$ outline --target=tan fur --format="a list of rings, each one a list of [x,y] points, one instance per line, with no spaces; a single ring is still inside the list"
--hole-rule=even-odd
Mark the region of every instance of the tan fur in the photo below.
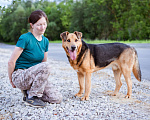
[[[127,84],[128,91],[127,92],[126,98],[130,98],[132,93],[132,87],[131,74],[132,70],[136,78],[140,81],[141,81],[141,79],[138,74],[137,70],[138,68],[138,64],[137,55],[134,48],[128,48],[122,52],[119,58],[108,65],[110,66],[102,67],[96,67],[94,63],[94,59],[90,54],[90,49],[87,50],[84,54],[84,55],[77,64],[77,59],[73,60],[69,60],[70,64],[77,72],[80,89],[79,91],[75,96],[81,97],[84,91],[84,78],[85,80],[85,93],[81,100],[89,100],[89,97],[91,89],[91,73],[95,72],[98,70],[104,69],[104,68],[108,67],[112,67],[113,73],[114,73],[114,77],[116,82],[116,86],[115,90],[112,94],[114,97],[118,93],[122,85],[121,79],[121,75],[123,74],[126,82]],[[66,53],[69,57],[69,54],[67,48],[67,46],[70,50],[72,45],[78,46],[77,47],[77,57],[81,51],[82,43],[81,41],[82,33],[78,33],[77,35],[77,32],[71,33],[65,32],[60,35],[62,39],[62,46],[66,52]],[[70,42],[65,42],[64,37],[63,39],[63,34],[67,34],[67,36],[66,40],[70,39]],[[78,39],[78,42],[75,42],[76,39]],[[82,60],[82,64],[80,66],[80,64]]]

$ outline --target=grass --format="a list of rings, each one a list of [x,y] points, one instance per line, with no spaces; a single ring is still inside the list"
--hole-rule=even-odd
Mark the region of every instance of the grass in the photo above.
[[[4,42],[0,40],[0,43],[2,43],[10,45],[15,45],[17,43],[13,42]]]
[[[55,41],[48,41],[51,43],[62,43],[62,40],[57,40]]]
[[[83,40],[87,43],[90,43],[94,44],[99,43],[111,43],[115,42],[126,43],[150,43],[150,40],[138,40],[128,41],[130,40],[126,41],[121,41],[107,40],[92,40],[94,41],[90,40]],[[51,43],[62,43],[62,40],[57,40],[55,41],[48,41]],[[11,45],[15,45],[15,42],[1,42],[3,43]]]
[[[99,43],[111,43],[115,42],[126,43],[150,43],[150,40],[138,40],[128,41],[130,40],[126,41],[122,41],[108,40],[92,40],[94,41],[90,40],[83,40],[87,43],[94,43],[92,44],[96,43],[94,44]],[[50,43],[62,43],[62,41],[61,40],[58,40],[54,41],[50,41]]]
[[[121,41],[109,40],[93,40],[95,41],[88,40],[84,40],[88,43],[111,43],[115,42],[126,43],[150,43],[150,40],[136,40],[128,41],[130,40],[125,41]]]

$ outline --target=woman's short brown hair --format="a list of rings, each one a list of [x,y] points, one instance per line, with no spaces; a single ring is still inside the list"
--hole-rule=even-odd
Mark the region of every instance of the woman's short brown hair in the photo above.
[[[48,23],[48,19],[46,14],[44,14],[46,13],[41,10],[35,10],[37,11],[33,11],[29,17],[28,20],[29,23],[35,24],[40,18],[45,17],[45,18]]]

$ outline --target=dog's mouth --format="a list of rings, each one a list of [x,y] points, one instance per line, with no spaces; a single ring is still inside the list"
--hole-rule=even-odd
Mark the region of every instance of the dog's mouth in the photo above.
[[[75,60],[76,59],[76,55],[77,51],[76,52],[76,47],[71,47],[71,51],[67,46],[67,49],[70,55],[71,60]]]

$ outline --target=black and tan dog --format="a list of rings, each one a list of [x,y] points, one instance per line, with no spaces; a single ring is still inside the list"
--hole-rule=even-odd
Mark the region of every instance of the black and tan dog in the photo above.
[[[119,43],[98,44],[87,44],[81,39],[82,37],[82,33],[80,32],[75,31],[74,33],[70,33],[66,31],[66,32],[61,33],[60,36],[62,40],[62,46],[66,52],[69,61],[71,66],[77,71],[78,79],[80,87],[79,91],[75,96],[81,97],[84,91],[84,78],[85,80],[85,92],[84,97],[81,98],[81,100],[88,100],[89,98],[91,87],[91,73],[95,72],[95,71],[103,69],[109,66],[112,67],[112,68],[116,82],[116,86],[115,91],[111,94],[114,96],[118,93],[122,85],[121,79],[121,75],[123,74],[128,88],[127,95],[124,97],[129,98],[130,98],[132,93],[132,88],[131,73],[132,71],[134,75],[138,81],[141,81],[141,73],[139,64],[136,50],[132,47],[129,46],[125,44]]]

